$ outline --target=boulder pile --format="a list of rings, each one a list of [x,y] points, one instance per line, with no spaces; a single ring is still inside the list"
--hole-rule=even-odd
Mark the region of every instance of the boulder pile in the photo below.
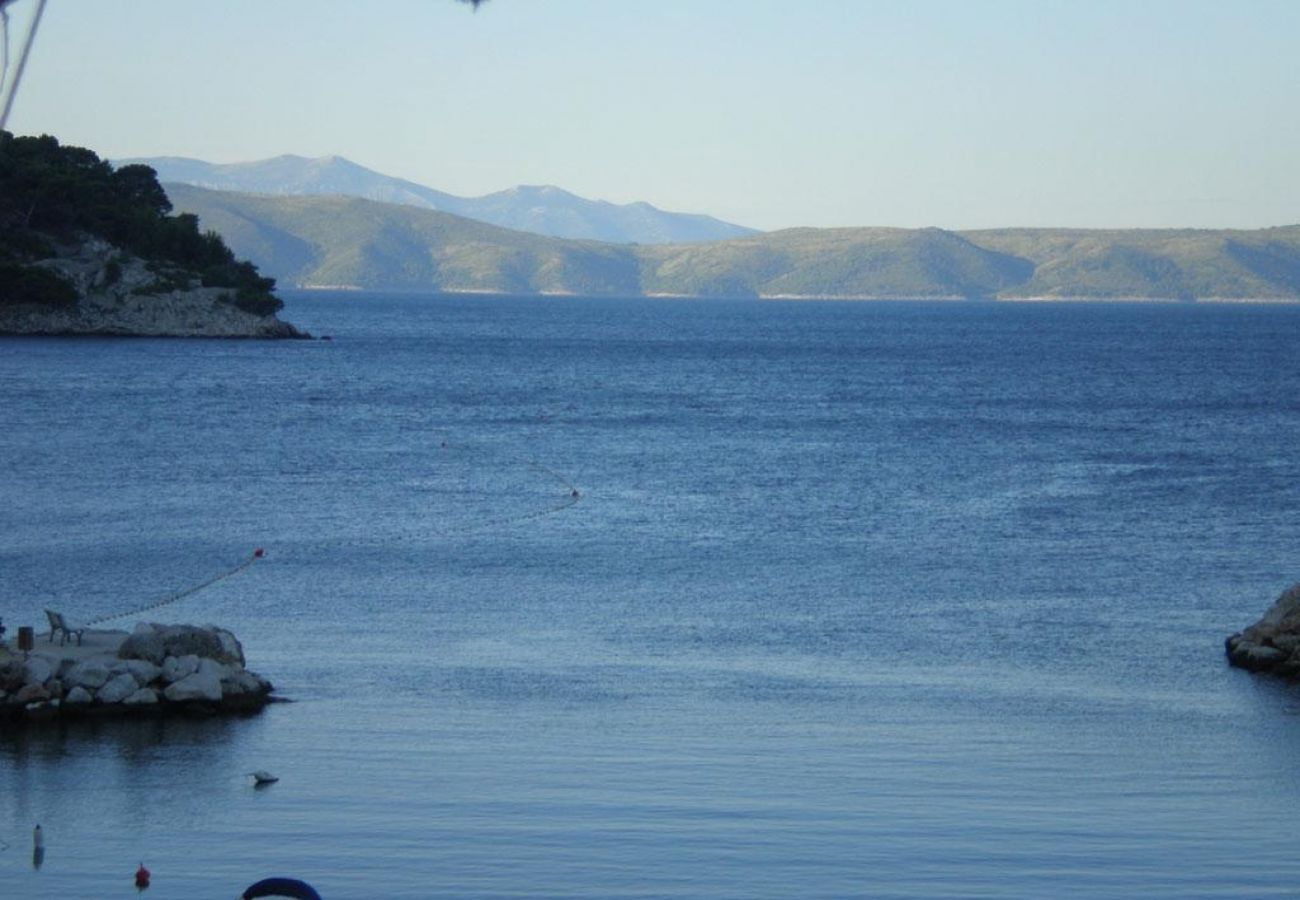
[[[1295,584],[1284,591],[1260,620],[1242,631],[1229,636],[1225,642],[1228,659],[1231,665],[1257,672],[1266,672],[1293,678],[1300,677],[1300,584]]]
[[[93,634],[85,636],[92,652],[71,643],[0,659],[0,719],[33,720],[63,717],[141,714],[243,712],[258,710],[271,701],[272,683],[246,668],[242,646],[230,631],[214,626],[139,624],[132,634],[108,643],[103,652],[95,652]]]

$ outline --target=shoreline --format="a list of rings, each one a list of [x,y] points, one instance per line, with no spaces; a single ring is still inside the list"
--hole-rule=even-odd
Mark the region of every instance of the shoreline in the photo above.
[[[336,294],[393,294],[405,296],[446,296],[465,297],[494,296],[540,299],[558,297],[581,299],[653,299],[711,301],[725,300],[887,303],[910,302],[1001,304],[1147,304],[1170,305],[1234,305],[1277,306],[1300,305],[1300,297],[1208,297],[1194,298],[1127,296],[1122,297],[1075,295],[1062,296],[1044,295],[974,297],[959,295],[849,295],[781,293],[738,296],[693,294],[668,292],[650,292],[624,295],[592,294],[570,291],[549,290],[523,293],[475,288],[446,288],[368,287],[353,285],[311,285],[297,284],[281,288],[286,291],[309,293],[314,292]]]

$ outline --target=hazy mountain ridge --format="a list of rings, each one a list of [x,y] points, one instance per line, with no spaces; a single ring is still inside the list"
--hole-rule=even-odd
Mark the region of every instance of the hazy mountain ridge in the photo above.
[[[270,159],[246,163],[218,164],[182,157],[139,158],[115,161],[120,165],[131,163],[149,165],[157,171],[160,182],[189,184],[207,189],[277,195],[343,195],[449,213],[499,226],[551,236],[616,243],[678,243],[721,240],[758,232],[704,215],[664,211],[644,202],[623,205],[589,200],[553,186],[520,186],[474,198],[459,197],[406,180],[378,173],[338,156],[314,158],[284,155]]]
[[[408,290],[611,295],[766,296],[846,298],[1127,299],[1249,299],[1300,300],[1300,226],[1253,230],[1140,230],[1008,229],[966,232],[892,228],[794,229],[705,244],[633,246],[553,238],[509,230],[439,212],[339,196],[268,196],[209,191],[186,185],[165,186],[176,208],[197,214],[203,227],[215,230],[237,251],[286,284]]]

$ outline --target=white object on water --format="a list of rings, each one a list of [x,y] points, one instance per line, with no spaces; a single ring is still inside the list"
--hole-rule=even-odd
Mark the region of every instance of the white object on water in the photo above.
[[[43,850],[43,831],[40,824],[36,824],[33,831],[33,846],[34,850],[39,851]]]
[[[279,780],[278,777],[264,770],[258,770],[248,773],[255,781],[255,785],[271,784]]]

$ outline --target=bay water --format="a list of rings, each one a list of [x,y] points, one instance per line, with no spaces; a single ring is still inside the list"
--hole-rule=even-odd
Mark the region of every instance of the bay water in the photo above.
[[[199,593],[105,625],[129,630],[137,620],[223,624],[241,637],[251,665],[291,700],[251,718],[83,722],[0,732],[0,898],[130,897],[139,862],[154,872],[150,898],[231,897],[270,874],[304,878],[328,899],[384,897],[962,898],[1295,897],[1300,873],[1288,816],[1300,799],[1300,696],[1292,686],[1227,668],[1221,640],[1255,619],[1300,572],[1300,307],[1253,305],[851,303],[471,297],[289,292],[284,317],[331,341],[291,342],[0,338],[0,613],[6,626],[41,625],[45,606],[82,621],[130,612],[229,569],[259,546],[266,558]],[[47,850],[35,868],[30,829],[40,822]],[[245,773],[270,769],[281,781],[258,790]]]

